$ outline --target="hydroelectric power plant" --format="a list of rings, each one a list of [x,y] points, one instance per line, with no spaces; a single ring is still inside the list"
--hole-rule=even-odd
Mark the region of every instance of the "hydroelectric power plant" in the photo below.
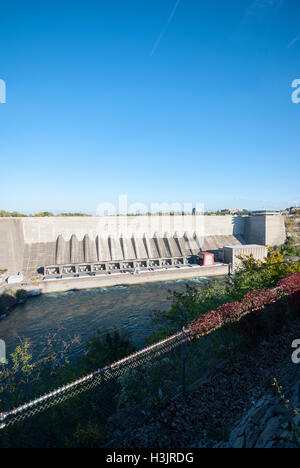
[[[85,278],[100,285],[99,280],[113,274],[135,272],[144,273],[143,278],[147,282],[150,272],[153,277],[164,272],[172,273],[171,277],[161,277],[161,280],[181,277],[189,267],[196,267],[197,254],[202,251],[214,252],[217,264],[205,269],[204,276],[209,276],[226,274],[228,267],[224,265],[223,247],[249,245],[264,246],[272,246],[284,243],[286,236],[283,217],[278,215],[234,216],[217,216],[187,215],[183,216],[112,216],[92,217],[0,218],[0,269],[6,269],[8,275],[15,275],[21,271],[26,282],[31,281],[39,274],[43,275],[45,280],[61,279],[64,274],[66,279],[81,279],[80,273],[98,278]],[[43,286],[44,292],[71,288],[66,286],[57,288],[53,285]],[[198,268],[190,276],[202,276]],[[113,284],[111,275],[106,284]],[[90,286],[86,283],[81,288]]]

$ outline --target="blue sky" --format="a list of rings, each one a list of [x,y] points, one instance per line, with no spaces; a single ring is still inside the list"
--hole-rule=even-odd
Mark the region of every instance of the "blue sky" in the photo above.
[[[43,210],[95,212],[99,202],[117,202],[119,194],[127,194],[129,203],[179,202],[204,203],[206,209],[229,208],[282,208],[300,201],[300,105],[292,104],[292,81],[300,78],[300,5],[298,0],[89,0],[15,1],[0,2],[0,78],[6,81],[8,102],[0,105],[0,156],[1,162],[0,209],[30,212]]]

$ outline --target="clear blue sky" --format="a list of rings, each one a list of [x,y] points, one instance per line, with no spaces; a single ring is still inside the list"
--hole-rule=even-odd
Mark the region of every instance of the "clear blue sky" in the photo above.
[[[43,210],[60,211],[65,210],[95,212],[99,202],[116,202],[118,194],[127,194],[130,202],[204,202],[207,210],[225,207],[280,208],[300,201],[300,105],[291,103],[292,81],[300,78],[300,0],[71,0],[15,1],[0,2],[0,79],[5,80],[7,88],[7,104],[0,104],[0,153],[1,163],[0,208],[28,212]]]

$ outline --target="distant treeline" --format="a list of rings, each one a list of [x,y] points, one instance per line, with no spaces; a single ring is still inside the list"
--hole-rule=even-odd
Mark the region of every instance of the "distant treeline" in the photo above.
[[[24,214],[16,211],[10,212],[4,210],[0,210],[0,217],[50,217],[54,216],[69,217],[92,216],[94,215],[83,213],[79,213],[67,212],[56,214],[46,211],[41,212],[34,214]],[[128,213],[127,216],[177,216],[196,215],[200,215],[203,213],[199,213],[194,210],[191,212],[162,212],[132,213]],[[205,212],[202,214],[209,216],[215,215],[219,216],[234,215],[247,215],[252,214],[247,210],[243,210],[232,212],[225,210],[220,211],[212,212]],[[121,214],[115,214],[113,215],[105,215],[108,216],[124,216]]]
[[[61,216],[89,216],[91,215],[80,213],[66,213],[54,214],[50,212],[44,211],[46,212],[41,212],[34,214],[26,214],[20,213],[16,211],[10,212],[4,210],[0,210],[0,217],[42,217]]]

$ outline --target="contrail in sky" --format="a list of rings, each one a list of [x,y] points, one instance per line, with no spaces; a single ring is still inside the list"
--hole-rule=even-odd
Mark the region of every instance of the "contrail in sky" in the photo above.
[[[253,0],[249,7],[246,10],[244,16],[242,20],[242,24],[246,24],[257,21],[262,20],[268,16],[273,10],[279,10],[281,6],[283,6],[285,0]]]
[[[169,24],[171,23],[173,19],[179,4],[181,0],[176,0],[175,4],[171,13],[170,16],[169,16],[165,26],[161,32],[158,36],[150,53],[151,58],[155,53],[155,52],[159,45],[167,29]]]
[[[289,43],[288,48],[292,47],[300,38],[300,35],[296,37]]]

